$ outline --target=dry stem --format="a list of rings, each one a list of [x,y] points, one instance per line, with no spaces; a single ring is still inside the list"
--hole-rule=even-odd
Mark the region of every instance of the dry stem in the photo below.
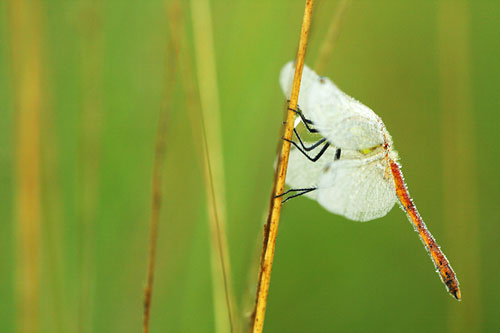
[[[326,65],[330,61],[339,33],[345,14],[351,3],[350,0],[341,0],[336,9],[335,15],[331,21],[328,31],[322,44],[315,68],[316,72],[320,73],[324,72]]]
[[[200,116],[200,129],[205,171],[205,186],[211,234],[211,256],[216,332],[238,331],[238,322],[235,316],[233,294],[231,290],[230,265],[225,228],[226,215],[225,194],[225,186],[222,156],[222,147],[220,135],[219,112],[219,104],[214,46],[213,37],[211,12],[208,0],[194,0],[190,1],[197,73],[198,80],[201,111]]]
[[[301,31],[294,78],[287,116],[284,134],[284,138],[288,140],[283,141],[275,176],[268,218],[265,228],[264,241],[264,246],[261,260],[256,303],[254,311],[253,332],[262,332],[266,308],[276,241],[277,234],[281,209],[282,197],[277,197],[283,192],[285,181],[290,149],[290,142],[292,135],[295,114],[292,110],[297,109],[298,98],[309,32],[314,0],[306,0],[306,2]]]
[[[179,36],[170,29],[170,38],[166,52],[171,52],[166,63],[165,87],[162,104],[159,114],[153,165],[152,182],[152,196],[150,224],[150,232],[147,279],[147,283],[144,294],[144,316],[143,327],[145,333],[149,332],[149,325],[154,277],[155,263],[159,222],[162,198],[162,179],[165,151],[166,151],[168,108],[171,100],[175,83],[175,76],[177,65],[174,60],[179,50]]]

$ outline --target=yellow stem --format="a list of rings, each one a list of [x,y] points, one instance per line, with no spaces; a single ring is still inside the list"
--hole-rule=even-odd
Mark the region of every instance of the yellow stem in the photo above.
[[[289,103],[284,134],[284,139],[282,145],[275,176],[268,218],[265,229],[264,240],[264,246],[261,261],[257,291],[257,297],[254,311],[253,332],[262,332],[263,328],[273,262],[281,208],[282,197],[277,195],[283,193],[290,150],[290,142],[292,135],[295,114],[292,110],[297,109],[298,98],[308,39],[309,32],[311,21],[314,0],[306,0],[298,51],[297,55],[295,72],[291,95]]]

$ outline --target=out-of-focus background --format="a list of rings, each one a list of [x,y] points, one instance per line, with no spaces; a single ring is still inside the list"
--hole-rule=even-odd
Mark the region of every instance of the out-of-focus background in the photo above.
[[[235,317],[241,328],[245,327],[254,297],[263,226],[273,179],[273,167],[285,102],[277,80],[282,65],[295,57],[305,1],[124,1],[43,1],[13,0],[0,2],[0,221],[0,332],[136,332],[142,329],[143,293],[146,282],[154,152],[160,112],[166,110],[166,151],[164,159],[155,282],[151,310],[151,332],[227,332],[224,303],[213,302],[223,294],[217,282],[217,254],[211,229],[199,119],[200,103],[205,106],[205,125],[217,130],[210,147],[217,180],[219,209],[226,212],[225,225],[230,263],[226,261]],[[452,263],[461,284],[463,300],[458,302],[448,295],[422,245],[402,211],[395,207],[384,219],[358,224],[329,213],[308,198],[293,199],[283,207],[265,325],[267,332],[500,332],[499,282],[500,222],[499,204],[500,76],[500,1],[365,1],[349,1],[337,29],[334,51],[320,74],[332,78],[344,91],[371,107],[384,121],[395,142],[410,191],[426,223]],[[339,1],[318,1],[315,8],[306,63],[313,67],[339,7]],[[222,141],[217,154],[217,133]]]

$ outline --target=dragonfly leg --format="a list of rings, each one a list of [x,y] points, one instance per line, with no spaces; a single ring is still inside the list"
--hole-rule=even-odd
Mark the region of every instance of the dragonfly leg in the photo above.
[[[339,160],[341,155],[341,149],[339,148],[337,148],[335,155],[334,160]]]
[[[276,197],[274,198],[283,196],[291,192],[301,192],[290,196],[286,198],[282,201],[282,204],[291,199],[305,194],[315,190],[318,189],[314,187],[315,188],[292,189],[291,189],[279,195],[275,196]]]
[[[309,147],[306,147],[300,137],[298,133],[294,127],[294,132],[300,143],[302,147],[305,151],[310,151],[317,147],[327,139],[323,138],[318,141]]]
[[[305,117],[300,109],[301,108],[293,109],[289,107],[288,106],[288,110],[290,110],[294,112],[299,115],[305,126],[311,134],[312,133],[318,133],[319,131],[315,129],[310,127],[309,125],[314,125],[314,123],[310,120],[306,118]]]
[[[319,153],[316,156],[312,157],[307,154],[307,152],[302,149],[296,142],[283,138],[284,140],[289,142],[295,146],[303,155],[307,157],[310,161],[315,162],[323,155],[330,145],[330,143],[326,141],[325,145],[323,147]]]

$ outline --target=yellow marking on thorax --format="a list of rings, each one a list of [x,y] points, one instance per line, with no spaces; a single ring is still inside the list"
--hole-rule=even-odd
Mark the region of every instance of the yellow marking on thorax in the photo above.
[[[377,145],[379,146],[375,146],[370,148],[361,149],[359,150],[363,155],[367,155],[375,150],[382,145]]]
[[[367,155],[380,148],[382,148],[385,150],[385,154],[383,158],[383,159],[385,163],[384,178],[387,180],[391,180],[392,178],[392,171],[390,167],[389,147],[390,146],[386,143],[372,147],[358,150],[364,155]]]

